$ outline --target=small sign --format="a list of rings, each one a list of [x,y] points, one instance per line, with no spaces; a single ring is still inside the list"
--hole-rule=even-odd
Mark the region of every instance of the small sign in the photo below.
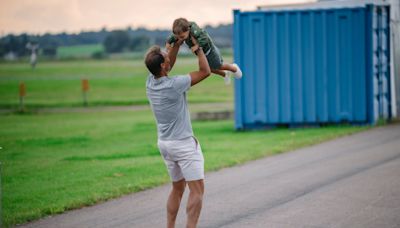
[[[24,83],[22,81],[19,85],[19,96],[22,97],[26,96],[26,87]]]
[[[89,83],[88,79],[82,79],[82,91],[85,92],[89,91]]]

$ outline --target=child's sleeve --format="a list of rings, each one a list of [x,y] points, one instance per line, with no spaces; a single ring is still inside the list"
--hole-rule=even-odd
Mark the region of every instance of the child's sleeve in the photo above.
[[[202,48],[209,48],[210,44],[211,46],[211,41],[207,33],[207,32],[202,29],[194,22],[192,22],[191,28],[191,32],[194,37]]]
[[[177,40],[175,36],[173,35],[175,34],[171,34],[167,37],[167,41],[166,42],[170,44],[172,44],[176,42]]]

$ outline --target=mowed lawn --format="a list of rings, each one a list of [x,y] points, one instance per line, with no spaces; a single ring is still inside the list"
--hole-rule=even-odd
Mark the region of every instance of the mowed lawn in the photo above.
[[[91,60],[57,61],[39,62],[36,69],[32,70],[28,63],[0,63],[0,108],[17,108],[19,104],[19,97],[18,93],[19,83],[24,82],[26,86],[27,93],[24,102],[28,108],[47,107],[59,107],[82,106],[83,102],[83,97],[81,89],[81,79],[89,79],[90,89],[88,93],[88,100],[89,106],[104,105],[120,105],[147,104],[145,89],[145,80],[148,74],[147,70],[141,58],[137,58],[132,60],[120,59]],[[194,88],[192,92],[193,96],[189,97],[189,101],[198,103],[219,102],[233,102],[233,94],[232,85],[225,86],[222,77],[213,75],[207,81]],[[179,57],[170,75],[185,74],[198,69],[197,60],[193,57]],[[225,61],[230,62],[232,58],[231,56],[226,56]]]
[[[105,51],[103,45],[99,44],[85,44],[87,45],[83,45],[63,46],[57,48],[57,57],[62,59],[63,58],[87,58],[91,57],[93,53],[101,51]]]
[[[155,121],[149,109],[142,111],[127,111],[92,113],[1,115],[0,120],[0,160],[2,164],[2,186],[3,222],[6,227],[42,217],[46,215],[64,212],[66,210],[93,204],[97,202],[156,186],[170,181],[157,147]],[[201,143],[205,158],[206,171],[214,170],[270,155],[276,154],[362,130],[367,127],[337,126],[301,129],[281,129],[247,132],[238,132],[233,130],[233,120],[225,121],[193,121],[194,130]]]

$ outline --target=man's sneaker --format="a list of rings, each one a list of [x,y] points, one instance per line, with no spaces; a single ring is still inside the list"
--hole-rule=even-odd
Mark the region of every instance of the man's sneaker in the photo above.
[[[236,72],[233,72],[234,77],[237,79],[243,78],[242,77],[242,72],[238,65],[235,63],[231,64],[236,67],[237,71],[236,69]]]
[[[231,81],[231,72],[229,71],[225,71],[225,75],[224,79],[225,85],[230,85]]]

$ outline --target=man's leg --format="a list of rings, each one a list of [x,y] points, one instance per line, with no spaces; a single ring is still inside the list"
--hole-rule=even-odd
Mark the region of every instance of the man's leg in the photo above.
[[[174,228],[177,215],[182,197],[183,194],[185,189],[186,183],[184,179],[181,180],[173,183],[172,189],[167,202],[167,227],[170,228]]]
[[[203,180],[198,180],[194,181],[189,181],[187,182],[190,190],[189,198],[188,200],[186,212],[187,212],[187,228],[194,228],[198,225],[197,224],[201,210],[204,191],[204,184]]]

